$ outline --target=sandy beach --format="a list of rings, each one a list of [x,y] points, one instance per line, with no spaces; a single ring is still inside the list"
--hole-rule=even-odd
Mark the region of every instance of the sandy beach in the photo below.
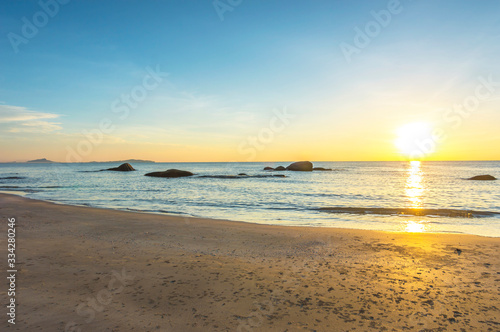
[[[453,234],[396,233],[328,228],[267,226],[239,222],[160,215],[61,205],[0,193],[0,215],[5,225],[9,217],[16,219],[17,288],[16,293],[17,313],[15,325],[8,325],[5,316],[1,326],[7,331],[401,331],[500,331],[500,238]],[[7,270],[7,235],[4,226],[0,243],[2,250],[2,269]],[[8,285],[4,282],[0,294],[6,304]]]

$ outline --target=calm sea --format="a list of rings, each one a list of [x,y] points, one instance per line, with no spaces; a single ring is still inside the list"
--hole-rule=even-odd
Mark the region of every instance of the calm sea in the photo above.
[[[500,181],[468,181],[464,179],[475,175],[488,174],[500,178],[500,161],[485,162],[314,162],[314,166],[333,168],[328,172],[295,172],[269,173],[262,170],[266,166],[288,166],[289,162],[271,163],[134,163],[135,172],[91,172],[119,165],[106,163],[61,164],[0,164],[0,192],[23,193],[26,197],[68,204],[137,211],[205,217],[278,225],[333,227],[399,231],[432,232],[455,232],[500,237],[500,214],[485,215],[473,214],[468,217],[446,216],[445,209],[456,211],[469,210],[500,213]],[[170,168],[189,170],[197,175],[186,178],[154,178],[143,176],[148,172],[165,170]],[[249,175],[286,174],[285,178],[234,178],[227,179],[201,177],[208,175],[236,175],[243,172]],[[435,209],[436,213],[423,216],[416,216],[397,213],[393,210],[406,208]],[[354,208],[348,213],[335,213],[319,210],[326,207]],[[377,214],[370,213],[373,208],[379,208]]]

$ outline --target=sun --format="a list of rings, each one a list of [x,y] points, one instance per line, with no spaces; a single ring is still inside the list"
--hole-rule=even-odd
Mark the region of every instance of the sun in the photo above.
[[[434,152],[436,148],[435,140],[433,138],[433,129],[430,123],[424,122],[412,122],[414,123],[409,123],[402,126],[397,130],[397,137],[394,142],[395,145],[401,154],[411,160],[418,160]]]

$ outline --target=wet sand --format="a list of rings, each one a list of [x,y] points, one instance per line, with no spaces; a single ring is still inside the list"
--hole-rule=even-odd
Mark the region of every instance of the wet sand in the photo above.
[[[0,193],[0,214],[4,224],[0,242],[3,270],[7,271],[7,218],[16,218],[17,230],[16,249],[18,274],[16,295],[17,309],[16,325],[8,325],[5,316],[0,326],[7,331],[405,331],[500,331],[500,239],[467,235],[447,234],[396,233],[328,228],[266,226],[239,222],[137,213],[54,204]],[[7,282],[0,291],[3,303],[7,303]]]

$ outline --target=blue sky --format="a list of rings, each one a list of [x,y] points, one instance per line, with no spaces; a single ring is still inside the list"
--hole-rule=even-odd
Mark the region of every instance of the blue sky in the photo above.
[[[33,23],[33,17],[43,10],[38,1],[5,1],[0,4],[0,122],[1,161],[22,160],[44,157],[62,161],[86,136],[81,132],[95,130],[103,118],[109,118],[117,128],[111,134],[104,133],[103,141],[92,145],[92,151],[80,156],[84,161],[135,158],[153,159],[161,161],[293,160],[303,158],[317,160],[347,160],[398,159],[392,140],[397,128],[411,121],[425,121],[444,129],[451,139],[443,144],[436,159],[499,159],[498,151],[490,149],[471,155],[473,143],[488,146],[498,143],[499,103],[500,89],[496,91],[455,129],[443,120],[443,112],[475,91],[479,77],[493,76],[492,81],[500,81],[500,66],[497,59],[500,49],[500,3],[496,1],[249,1],[220,1],[218,6],[230,6],[231,10],[223,13],[223,21],[212,1],[74,1],[58,5],[58,11],[26,42],[12,47],[12,34],[23,37],[23,17]],[[148,68],[158,68],[169,75],[121,121],[112,111],[112,103],[141,83],[148,74]],[[369,44],[347,61],[340,47],[342,43],[354,44],[356,26],[362,30],[374,19],[372,12],[387,11],[391,5],[399,10],[370,40]],[[276,110],[285,108],[295,116],[283,131],[273,133],[273,138],[262,143],[252,158],[237,148],[253,149],[247,138],[266,129]]]

